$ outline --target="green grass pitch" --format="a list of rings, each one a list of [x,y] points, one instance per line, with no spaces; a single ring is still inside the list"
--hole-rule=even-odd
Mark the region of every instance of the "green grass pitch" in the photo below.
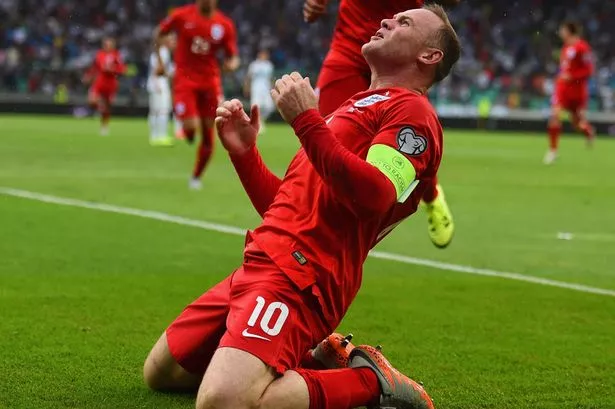
[[[154,341],[185,305],[240,264],[243,237],[150,219],[53,204],[0,194],[0,408],[193,408],[191,396],[167,396],[147,391],[141,379],[142,362]],[[478,276],[372,258],[366,264],[363,288],[340,329],[353,332],[358,343],[380,343],[393,363],[403,371],[424,382],[439,409],[496,408],[615,408],[615,297],[498,278]],[[541,163],[547,141],[539,135],[466,131],[446,131],[445,154],[440,176],[456,219],[457,231],[453,244],[446,250],[435,249],[427,239],[425,215],[420,212],[399,227],[378,250],[444,262],[509,272],[615,290],[615,141],[599,140],[594,150],[586,150],[581,137],[563,139],[559,163],[548,168]],[[193,219],[247,228],[259,223],[223,151],[219,147],[199,193],[186,189],[195,149],[182,143],[171,149],[149,147],[146,120],[114,120],[109,138],[98,137],[96,120],[29,116],[0,116],[0,186],[62,197],[162,212]],[[273,124],[259,142],[264,156],[274,171],[281,175],[298,145],[290,129]],[[557,240],[560,232],[573,233],[572,240]]]

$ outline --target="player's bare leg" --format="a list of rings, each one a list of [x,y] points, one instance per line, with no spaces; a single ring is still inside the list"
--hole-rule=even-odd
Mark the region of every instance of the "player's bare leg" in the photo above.
[[[439,248],[444,248],[448,246],[452,240],[455,228],[452,214],[447,203],[441,186],[437,182],[437,178],[428,183],[422,198],[421,205],[427,214],[428,228],[428,233],[431,240],[434,245]]]
[[[109,136],[109,125],[111,114],[111,101],[107,98],[101,98],[99,105],[100,109],[101,121],[100,136]]]
[[[287,371],[281,376],[277,376],[273,370],[256,357],[247,352],[233,348],[220,348],[215,354],[205,374],[197,396],[197,409],[249,409],[257,407],[271,409],[312,409],[316,408],[343,409],[384,404],[392,407],[414,409],[428,409],[433,408],[430,398],[420,385],[395,370],[375,347],[362,346],[352,350],[350,368],[327,370],[317,370],[301,369]]]
[[[551,115],[548,124],[549,145],[549,149],[545,155],[543,162],[548,165],[553,163],[557,158],[557,153],[561,131],[561,123],[560,119],[561,111],[561,106],[554,104],[552,107]]]
[[[595,140],[595,130],[593,126],[589,123],[587,119],[585,110],[577,110],[572,113],[572,123],[575,128],[576,129],[584,134],[588,148],[592,147]]]
[[[189,118],[183,119],[182,123],[183,129],[183,133],[186,141],[190,144],[194,143],[195,136],[199,128],[200,123],[198,117]]]
[[[204,118],[201,120],[202,126],[202,134],[199,145],[197,149],[197,154],[192,176],[190,183],[190,188],[199,190],[201,187],[201,177],[212,156],[214,144],[214,122],[213,118]]]
[[[164,392],[196,392],[202,380],[202,376],[189,373],[180,366],[175,360],[170,352],[167,340],[166,333],[163,333],[150,352],[144,364],[143,372],[146,385],[153,390]]]

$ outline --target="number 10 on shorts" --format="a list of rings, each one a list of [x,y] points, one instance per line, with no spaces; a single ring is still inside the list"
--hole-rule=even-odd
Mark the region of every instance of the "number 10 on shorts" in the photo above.
[[[263,297],[259,296],[256,299],[256,305],[247,323],[249,327],[255,327],[260,317],[260,327],[265,334],[272,336],[276,336],[281,332],[282,328],[288,317],[289,313],[289,309],[283,302],[271,302],[265,310],[266,301]],[[273,316],[279,311],[277,318],[273,324],[271,323]],[[264,314],[262,313],[265,308]]]

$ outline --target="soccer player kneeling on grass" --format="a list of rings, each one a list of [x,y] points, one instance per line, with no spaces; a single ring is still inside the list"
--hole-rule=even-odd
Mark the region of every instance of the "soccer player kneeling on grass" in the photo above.
[[[353,96],[325,119],[319,114],[317,97],[308,79],[295,72],[276,81],[272,96],[280,114],[293,128],[302,145],[282,180],[265,166],[255,145],[259,127],[258,107],[254,106],[249,117],[238,100],[226,101],[217,110],[216,126],[221,139],[254,206],[264,221],[247,236],[243,266],[187,307],[159,339],[146,360],[144,370],[145,381],[153,390],[198,390],[196,408],[236,409],[241,408],[346,409],[359,407],[430,408],[434,406],[423,387],[392,367],[377,348],[366,346],[351,347],[335,335],[328,337],[341,321],[360,287],[363,264],[370,250],[399,223],[416,211],[426,185],[436,176],[442,153],[442,130],[436,114],[425,94],[430,86],[447,76],[460,54],[460,43],[442,7],[431,6],[403,12],[382,21],[382,27],[362,49],[373,73],[370,88]],[[323,354],[307,352],[328,336],[315,350],[349,352],[346,359],[321,359]],[[315,370],[314,361],[333,363],[337,370]],[[337,348],[330,348],[333,338]]]

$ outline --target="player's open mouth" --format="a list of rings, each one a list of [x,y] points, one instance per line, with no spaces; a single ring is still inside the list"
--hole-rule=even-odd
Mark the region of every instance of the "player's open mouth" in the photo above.
[[[384,39],[384,36],[378,31],[375,35],[371,37],[371,40],[379,40]]]

